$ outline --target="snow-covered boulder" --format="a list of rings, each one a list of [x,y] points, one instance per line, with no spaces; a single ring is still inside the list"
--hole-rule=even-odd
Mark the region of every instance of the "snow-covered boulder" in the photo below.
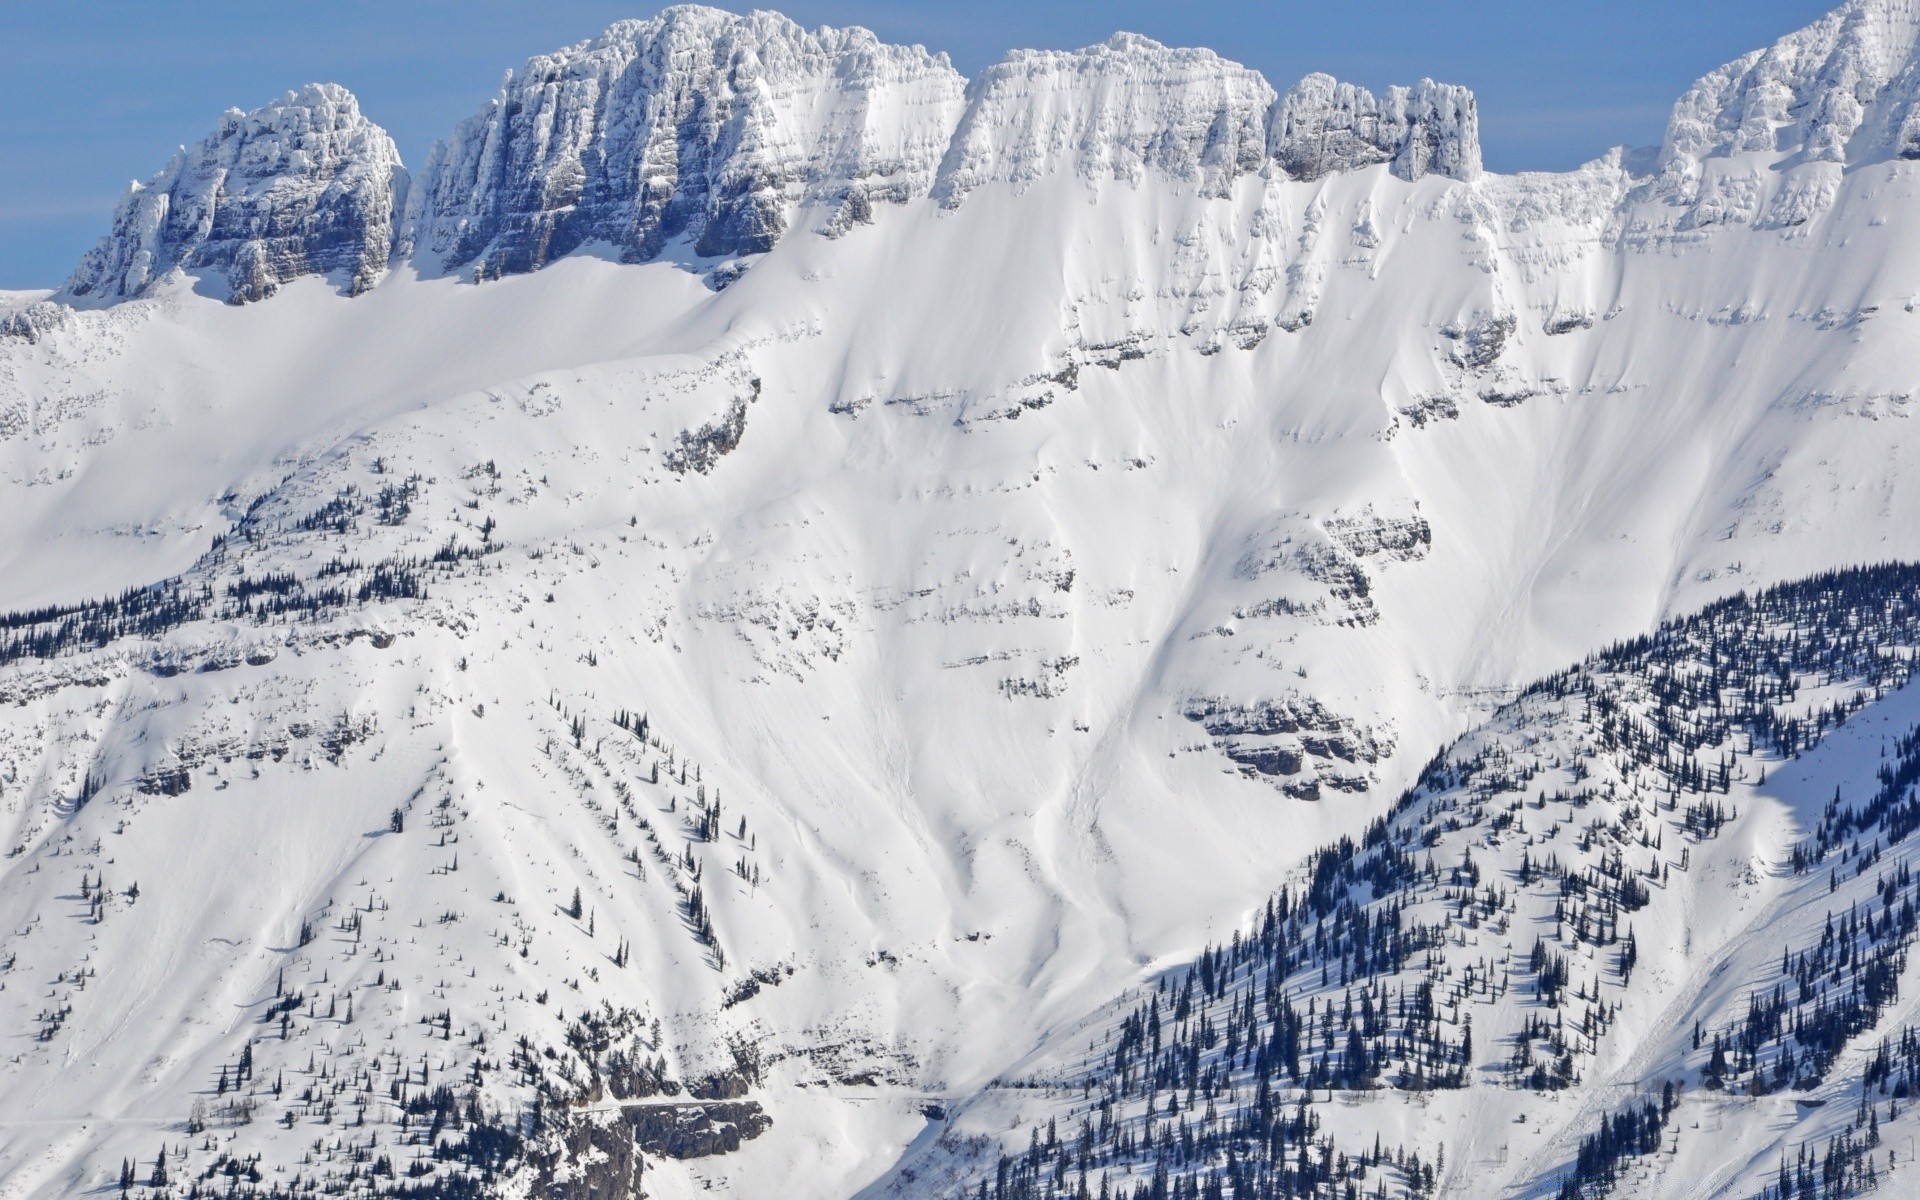
[[[407,181],[396,147],[386,132],[363,116],[354,95],[336,84],[311,84],[251,112],[230,110],[204,142],[180,149],[165,169],[144,184],[134,184],[119,206],[110,233],[83,258],[63,290],[67,297],[111,300],[140,296],[178,267],[224,275],[229,298],[237,303],[265,298],[286,281],[303,275],[341,273],[343,287],[356,294],[375,284],[388,266]]]
[[[811,202],[836,207],[844,225],[862,221],[875,202],[900,202],[926,193],[961,105],[965,82],[943,55],[883,43],[864,28],[807,30],[775,13],[732,14],[705,7],[679,6],[649,20],[621,22],[596,39],[534,59],[506,79],[496,97],[435,150],[421,176],[412,213],[414,242],[432,265],[488,276],[529,271],[587,244],[606,243],[624,260],[651,260],[675,237],[690,237],[701,256],[764,252],[786,231],[795,205]]]

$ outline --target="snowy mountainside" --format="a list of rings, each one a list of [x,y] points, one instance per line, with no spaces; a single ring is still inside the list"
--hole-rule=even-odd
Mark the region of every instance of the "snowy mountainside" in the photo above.
[[[1482,173],[1471,95],[1433,84],[1379,96],[1315,76],[1285,93],[1221,57],[1121,36],[1077,53],[1021,52],[967,84],[939,56],[773,18],[679,8],[535,62],[409,180],[369,130],[359,158],[310,153],[308,116],[239,121],[283,173],[164,176],[121,215],[212,204],[188,231],[122,220],[88,262],[143,262],[108,290],[0,297],[0,811],[10,1050],[0,1062],[0,1191],[26,1198],[117,1186],[127,1162],[139,1194],[595,1195],[898,1193],[979,1162],[926,1113],[959,1111],[968,1138],[1017,1076],[1125,994],[1230,938],[1319,847],[1362,836],[1433,755],[1544,675],[1724,597],[1862,562],[1920,559],[1912,425],[1919,167],[1895,153],[1810,157],[1802,108],[1773,109],[1771,143],[1670,140],[1664,164],[1620,151],[1564,175]],[[1875,113],[1907,94],[1899,0],[1857,0],[1764,59],[1769,86],[1808,96],[1855,58]],[[1514,1184],[1549,1183],[1621,1083],[1685,1077],[1679,1120],[1699,1110],[1703,1066],[1631,1022],[1614,1021]],[[1436,1144],[1394,1096],[1311,1109],[1346,1151],[1381,1136],[1432,1166]],[[1743,97],[1706,80],[1676,110],[1674,129],[1718,127]],[[388,253],[330,258],[353,215],[395,211]],[[1642,979],[1690,980],[1699,962],[1638,928]],[[1456,1119],[1490,1147],[1505,1110],[1476,1085]],[[1690,916],[1750,914],[1689,874]],[[1801,760],[1865,752],[1863,713]],[[229,283],[238,261],[269,263],[271,297]],[[1511,1030],[1475,1022],[1480,1060]],[[1436,1190],[1463,1195],[1474,1177],[1435,1171]],[[1752,1129],[1758,1172],[1780,1143]]]
[[[1916,1119],[1906,1104],[1917,1001],[1905,968],[1920,921],[1912,864],[1920,733],[1911,681],[1916,620],[1913,567],[1847,571],[1728,600],[1541,681],[1430,763],[1384,819],[1315,853],[1252,923],[1089,1021],[1076,1024],[965,1108],[905,1172],[899,1194],[960,1193],[984,1148],[996,1196],[1072,1196],[1088,1174],[1124,1195],[1183,1194],[1198,1182],[1224,1181],[1232,1195],[1323,1195],[1347,1185],[1394,1194],[1763,1196],[1791,1168],[1784,1195],[1859,1196],[1898,1162],[1886,1150]],[[1624,1112],[1647,1124],[1614,1144],[1595,1131]],[[1821,1146],[1812,1189],[1801,1188],[1799,1149]]]

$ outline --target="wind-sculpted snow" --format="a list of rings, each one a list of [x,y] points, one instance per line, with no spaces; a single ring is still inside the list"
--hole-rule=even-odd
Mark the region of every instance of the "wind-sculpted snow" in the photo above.
[[[264,299],[286,281],[303,275],[340,273],[349,294],[373,287],[387,269],[407,182],[397,150],[385,131],[365,118],[352,94],[335,84],[312,84],[251,112],[228,111],[212,135],[194,147],[181,149],[162,172],[132,189],[116,211],[112,232],[82,260],[64,289],[73,298],[112,300],[142,295],[175,268],[212,273],[234,303]]]
[[[1282,97],[1274,114],[1270,136],[1271,153],[1278,166],[1292,178],[1311,181],[1333,172],[1350,171],[1385,162],[1397,177],[1411,181],[1430,173],[1470,181],[1482,172],[1476,103],[1469,89],[1422,80],[1415,88],[1395,86],[1379,99],[1366,89],[1317,72],[1304,78]]]
[[[471,267],[482,276],[530,271],[589,243],[604,243],[625,260],[651,260],[674,238],[684,236],[706,257],[764,252],[786,232],[796,204],[826,205],[842,225],[865,221],[875,204],[902,202],[926,193],[960,107],[963,80],[941,55],[881,43],[866,29],[806,31],[780,15],[759,11],[746,17],[690,6],[670,8],[653,20],[622,22],[592,41],[534,59],[504,83],[498,97],[435,150],[422,174],[413,213],[415,243],[443,268]]]

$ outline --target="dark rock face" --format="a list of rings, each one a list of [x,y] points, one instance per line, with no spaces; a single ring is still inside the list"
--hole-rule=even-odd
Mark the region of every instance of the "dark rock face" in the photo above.
[[[632,1132],[620,1113],[583,1115],[571,1120],[560,1135],[556,1153],[535,1163],[532,1194],[540,1200],[636,1200],[644,1194],[641,1186],[644,1163]]]
[[[605,243],[625,261],[652,260],[674,238],[687,235],[702,256],[765,252],[785,232],[793,205],[809,201],[842,207],[847,225],[859,223],[875,201],[901,202],[926,192],[962,103],[964,82],[943,56],[882,43],[865,29],[807,31],[775,13],[740,15],[683,5],[648,21],[621,22],[595,40],[531,60],[484,110],[463,124],[424,169],[414,211],[416,246],[442,269],[471,268],[478,278],[528,271],[590,243]]]
[[[408,181],[391,138],[362,115],[353,94],[335,84],[313,84],[249,113],[230,110],[207,140],[178,152],[165,170],[130,192],[118,208],[111,233],[83,258],[63,290],[67,297],[112,300],[141,296],[176,268],[223,274],[229,299],[236,303],[262,299],[291,278],[342,272],[346,289],[355,295],[373,285],[386,270],[394,244],[396,221]]]
[[[677,1159],[705,1157],[738,1151],[743,1142],[758,1137],[773,1124],[757,1101],[738,1100],[723,1102],[634,1106],[624,1110],[625,1119],[638,1146],[646,1153]]]
[[[1414,561],[1425,557],[1432,544],[1432,531],[1429,522],[1416,514],[1400,517],[1377,514],[1368,511],[1356,515],[1333,517],[1323,522],[1330,538],[1350,555],[1360,559],[1379,558],[1394,561]]]
[[[688,1086],[688,1094],[695,1099],[711,1100],[737,1099],[748,1095],[752,1083],[746,1071],[736,1070],[718,1072],[690,1082]]]
[[[574,1112],[562,1121],[553,1140],[532,1157],[532,1195],[542,1200],[639,1200],[646,1157],[688,1159],[732,1153],[770,1128],[773,1122],[757,1101],[736,1099],[712,1102],[632,1104],[613,1109]]]
[[[1364,790],[1370,783],[1360,770],[1391,753],[1391,742],[1308,696],[1297,694],[1239,704],[1212,697],[1197,697],[1187,702],[1182,715],[1201,725],[1214,740],[1215,746],[1245,774],[1284,778],[1283,791],[1298,798],[1317,799],[1325,788],[1348,792]]]
[[[1234,761],[1265,775],[1294,776],[1302,770],[1303,756],[1301,752],[1283,747],[1254,744],[1250,745],[1235,744],[1227,749],[1228,756]]]
[[[752,396],[733,398],[725,416],[694,431],[682,431],[675,446],[666,453],[663,460],[666,466],[678,474],[710,472],[718,460],[737,448],[745,431],[748,405],[759,393],[759,381],[754,379]]]

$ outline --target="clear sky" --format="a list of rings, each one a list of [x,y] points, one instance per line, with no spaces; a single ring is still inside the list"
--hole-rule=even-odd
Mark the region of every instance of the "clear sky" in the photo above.
[[[616,19],[652,15],[658,0],[327,0],[323,3],[211,0],[180,4],[135,0],[0,1],[0,192],[0,289],[55,286],[103,231],[128,180],[158,171],[177,145],[201,139],[227,106],[253,107],[302,82],[333,80],[356,91],[368,116],[391,131],[409,165],[492,94],[503,71],[536,54],[594,35]],[[1670,104],[1696,76],[1817,18],[1839,0],[1122,0],[790,0],[772,5],[806,26],[864,24],[888,40],[943,50],[969,75],[1014,47],[1075,48],[1124,28],[1172,44],[1201,45],[1261,70],[1279,91],[1314,69],[1375,88],[1425,77],[1470,85],[1478,95],[1486,162],[1495,171],[1569,168],[1617,144],[1656,144]]]

